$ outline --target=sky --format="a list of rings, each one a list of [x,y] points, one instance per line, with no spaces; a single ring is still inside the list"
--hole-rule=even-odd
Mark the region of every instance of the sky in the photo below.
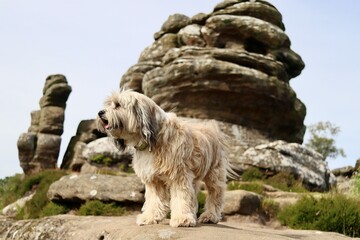
[[[0,178],[23,172],[19,165],[16,142],[20,134],[26,132],[30,124],[30,112],[40,109],[39,104],[46,77],[52,74],[64,74],[73,90],[68,100],[65,115],[64,131],[58,164],[59,166],[71,136],[75,135],[78,124],[82,120],[95,118],[98,111],[102,106],[104,98],[119,87],[121,77],[129,67],[135,64],[144,48],[153,43],[153,34],[158,31],[170,14],[181,13],[190,17],[200,12],[209,13],[220,0],[146,0],[128,1],[106,0],[34,0],[30,1],[10,0],[0,0],[0,101],[1,105],[0,132]],[[301,56],[306,66],[301,75],[291,80],[290,84],[307,108],[306,125],[313,124],[320,121],[329,121],[340,127],[341,131],[336,138],[336,146],[344,149],[346,158],[328,159],[330,169],[350,165],[354,166],[356,160],[360,158],[360,108],[360,64],[359,60],[360,52],[360,0],[338,0],[269,0],[282,14],[287,33],[292,43],[291,48]],[[309,137],[306,133],[305,140]]]

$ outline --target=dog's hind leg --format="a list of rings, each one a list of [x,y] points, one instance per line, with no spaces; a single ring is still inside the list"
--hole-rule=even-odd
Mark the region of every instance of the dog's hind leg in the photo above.
[[[145,184],[145,202],[142,209],[142,213],[137,216],[136,223],[141,226],[142,225],[156,224],[165,218],[169,210],[169,193],[166,188],[164,183],[159,181],[149,183]]]
[[[223,208],[224,198],[224,193],[226,186],[226,169],[222,167],[218,167],[213,169],[208,173],[204,179],[205,184],[208,191],[208,194],[206,200],[205,206],[205,210],[200,216],[198,220],[201,223],[217,223],[221,220]]]

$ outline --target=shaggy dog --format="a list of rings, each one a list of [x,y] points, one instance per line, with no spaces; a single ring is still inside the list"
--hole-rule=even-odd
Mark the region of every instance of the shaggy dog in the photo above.
[[[124,150],[126,146],[132,146],[136,149],[132,165],[135,171],[145,185],[145,201],[141,214],[137,216],[136,224],[141,225],[155,224],[164,219],[171,209],[170,225],[174,227],[187,227],[196,225],[196,215],[198,206],[197,197],[200,181],[204,181],[208,192],[204,212],[199,216],[198,223],[217,223],[221,220],[222,214],[227,172],[232,171],[228,164],[226,137],[220,130],[215,121],[199,124],[182,121],[173,113],[168,113],[161,109],[153,100],[142,94],[129,90],[114,93],[106,99],[103,110],[98,113],[97,122],[99,130],[108,134],[120,150]]]

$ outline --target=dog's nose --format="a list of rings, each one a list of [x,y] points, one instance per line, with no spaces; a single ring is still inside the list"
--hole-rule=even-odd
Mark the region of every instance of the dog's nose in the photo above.
[[[101,118],[105,113],[105,112],[106,111],[102,110],[98,112],[98,116]]]

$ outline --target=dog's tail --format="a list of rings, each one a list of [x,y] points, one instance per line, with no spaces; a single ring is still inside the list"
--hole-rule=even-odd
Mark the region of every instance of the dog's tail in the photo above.
[[[221,158],[225,165],[226,169],[226,175],[228,179],[236,180],[240,178],[238,174],[236,173],[232,164],[229,158],[230,146],[230,137],[221,130],[218,123],[216,121],[212,120],[212,124],[217,136],[219,142],[221,146]]]

